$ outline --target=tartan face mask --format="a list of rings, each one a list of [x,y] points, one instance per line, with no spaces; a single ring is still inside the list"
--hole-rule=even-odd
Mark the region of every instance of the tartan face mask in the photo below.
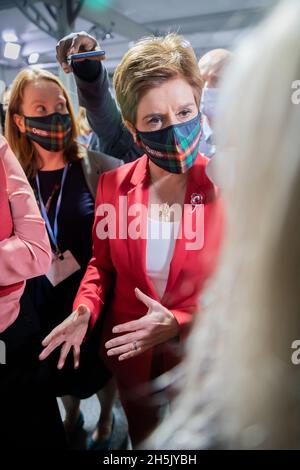
[[[163,169],[172,173],[184,173],[191,168],[197,156],[198,152],[202,128],[200,112],[196,117],[186,122],[166,127],[157,131],[145,132],[141,132],[137,130],[136,137],[138,145],[144,149],[150,160]]]
[[[69,114],[62,114],[57,112],[46,116],[29,117],[24,116],[24,119],[26,131],[25,132],[28,138],[36,142],[48,151],[56,152],[64,149],[71,137],[72,123],[71,118]]]

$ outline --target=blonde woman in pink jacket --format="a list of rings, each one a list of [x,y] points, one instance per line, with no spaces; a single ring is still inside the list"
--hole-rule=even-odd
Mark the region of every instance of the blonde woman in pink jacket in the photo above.
[[[39,327],[34,311],[26,298],[22,297],[26,279],[44,274],[48,271],[51,261],[51,252],[44,222],[41,216],[31,188],[21,167],[4,138],[0,135],[0,346],[0,436],[1,448],[43,448],[64,447],[64,435],[55,397],[51,392],[47,383],[47,366],[41,366],[38,360],[38,353],[40,346]]]

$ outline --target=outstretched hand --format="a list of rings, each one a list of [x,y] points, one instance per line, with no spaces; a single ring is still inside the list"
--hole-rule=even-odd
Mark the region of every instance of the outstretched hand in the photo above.
[[[155,346],[177,336],[179,332],[179,326],[176,319],[170,311],[158,302],[145,294],[137,288],[135,290],[136,297],[148,307],[148,311],[146,315],[137,320],[115,326],[112,331],[114,333],[126,333],[108,341],[105,345],[108,356],[117,356],[120,361],[134,357]]]
[[[50,334],[42,341],[42,345],[45,347],[39,357],[40,360],[44,360],[58,347],[62,345],[60,356],[58,363],[58,369],[60,369],[64,366],[68,353],[72,348],[74,360],[74,367],[79,368],[80,350],[80,346],[86,334],[89,325],[90,313],[89,309],[84,305],[80,305],[76,311],[75,311],[60,324],[52,330]]]

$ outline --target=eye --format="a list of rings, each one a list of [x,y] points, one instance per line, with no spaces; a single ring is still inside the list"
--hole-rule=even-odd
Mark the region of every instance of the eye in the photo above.
[[[162,121],[160,117],[156,116],[152,117],[151,119],[149,119],[148,123],[151,124],[158,124]]]
[[[161,128],[163,124],[163,120],[161,116],[157,115],[158,116],[153,116],[147,120],[147,126],[149,129],[150,130],[156,130]]]
[[[42,105],[38,105],[36,108],[36,110],[37,112],[42,114],[43,113],[47,112],[46,108],[44,108],[46,107]]]
[[[66,110],[66,106],[65,103],[61,102],[62,103],[58,103],[56,107],[57,111],[59,112],[64,111]]]
[[[185,118],[190,116],[192,112],[192,110],[190,109],[185,109],[181,111],[180,111],[179,115],[181,118]]]

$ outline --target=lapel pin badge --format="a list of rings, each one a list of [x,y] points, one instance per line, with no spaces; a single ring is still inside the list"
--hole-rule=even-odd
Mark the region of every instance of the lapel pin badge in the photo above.
[[[201,193],[193,193],[191,196],[190,201],[191,206],[192,204],[192,213],[195,211],[196,207],[202,205],[204,202],[204,195]]]

